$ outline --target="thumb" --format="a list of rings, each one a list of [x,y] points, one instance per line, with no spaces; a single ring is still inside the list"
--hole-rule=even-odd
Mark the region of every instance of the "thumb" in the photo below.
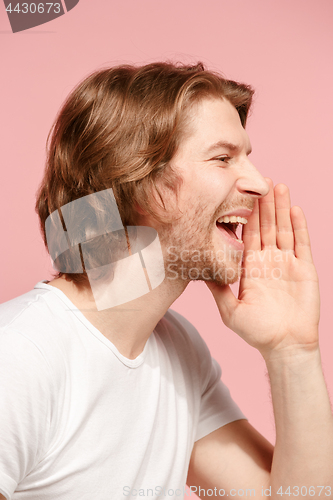
[[[210,290],[215,300],[223,321],[227,327],[229,325],[233,314],[238,305],[238,299],[234,295],[229,285],[220,286],[214,283],[206,282],[207,286]]]

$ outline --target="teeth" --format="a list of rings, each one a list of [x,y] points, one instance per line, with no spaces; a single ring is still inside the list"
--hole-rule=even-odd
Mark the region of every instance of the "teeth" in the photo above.
[[[245,224],[248,222],[246,218],[244,218],[237,216],[223,216],[218,219],[217,222],[222,223],[236,223]]]

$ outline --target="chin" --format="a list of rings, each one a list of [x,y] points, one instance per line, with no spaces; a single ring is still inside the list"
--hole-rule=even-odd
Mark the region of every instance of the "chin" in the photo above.
[[[218,271],[213,268],[211,275],[210,281],[220,286],[229,285],[239,281],[241,274],[241,270],[240,266],[235,265],[221,267]]]

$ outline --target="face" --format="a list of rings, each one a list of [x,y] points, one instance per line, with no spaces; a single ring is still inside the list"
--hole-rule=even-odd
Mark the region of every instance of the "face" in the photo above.
[[[167,198],[166,205],[174,215],[174,223],[169,226],[156,226],[162,246],[165,260],[167,278],[171,280],[209,280],[221,285],[235,282],[239,278],[244,246],[241,240],[241,229],[231,222],[245,223],[253,208],[255,199],[267,194],[269,188],[265,180],[258,172],[249,159],[251,148],[248,136],[242,125],[237,111],[227,100],[217,99],[203,99],[191,112],[191,132],[180,146],[171,164],[173,168],[183,179],[178,195],[176,208],[175,199]],[[217,223],[218,219],[224,223]]]

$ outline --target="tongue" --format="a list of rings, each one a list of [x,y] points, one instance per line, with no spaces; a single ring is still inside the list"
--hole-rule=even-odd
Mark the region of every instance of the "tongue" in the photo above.
[[[233,230],[234,226],[234,225],[229,224],[225,223],[221,223],[217,222],[217,226],[221,229],[223,229],[231,236],[236,239],[237,237],[237,236]]]

